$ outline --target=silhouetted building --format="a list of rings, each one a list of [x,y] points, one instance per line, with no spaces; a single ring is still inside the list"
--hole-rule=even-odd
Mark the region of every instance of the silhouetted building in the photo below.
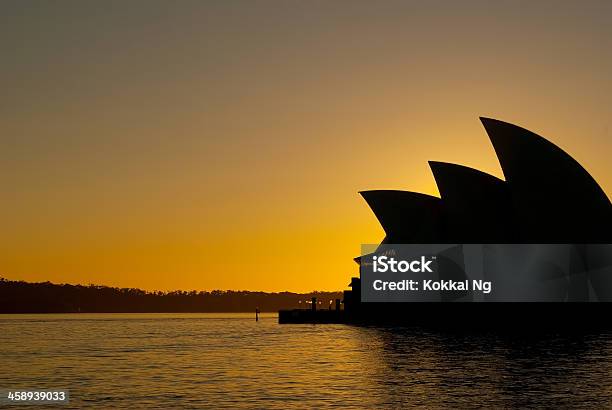
[[[387,234],[381,244],[476,243],[488,244],[527,243],[574,244],[570,253],[571,272],[568,277],[561,277],[559,272],[543,267],[537,272],[546,279],[555,281],[556,287],[553,296],[561,301],[612,301],[612,251],[608,245],[612,231],[612,205],[602,189],[581,165],[561,149],[545,139],[523,128],[494,119],[480,118],[493,144],[505,177],[505,181],[472,168],[449,163],[430,161],[430,166],[439,189],[441,198],[413,192],[389,190],[366,191],[361,193]],[[351,291],[345,292],[345,300],[350,301],[347,307],[357,306],[359,279],[353,278]],[[484,270],[488,273],[487,263],[493,263],[484,258]],[[513,277],[517,286],[523,282]],[[374,304],[367,309],[381,309]],[[393,309],[402,310],[395,303]],[[361,256],[355,261],[361,264]]]
[[[478,303],[426,303],[432,302],[462,302],[477,301],[473,290],[456,290],[429,294],[418,300],[425,303],[362,301],[362,290],[368,292],[358,277],[351,278],[350,289],[344,292],[344,312],[335,316],[311,316],[308,311],[281,311],[278,318],[281,323],[340,321],[345,322],[382,324],[386,322],[462,329],[477,327],[534,331],[547,328],[565,330],[610,327],[606,305],[593,303],[507,303],[516,301],[579,302],[593,301],[612,302],[612,205],[602,189],[580,164],[551,142],[521,127],[489,118],[481,118],[501,164],[505,181],[466,166],[429,161],[441,198],[414,192],[391,190],[377,190],[360,192],[384,229],[385,237],[375,252],[355,258],[362,271],[372,256],[397,251],[396,244],[431,244],[424,247],[442,246],[445,251],[437,254],[437,279],[461,282],[467,279],[467,261],[472,267],[476,261],[484,278],[498,284],[496,291],[478,295],[478,301],[498,302],[485,305]],[[565,268],[546,261],[560,256]],[[474,246],[464,244],[482,244],[475,258]],[[413,293],[409,293],[410,298],[424,296]]]

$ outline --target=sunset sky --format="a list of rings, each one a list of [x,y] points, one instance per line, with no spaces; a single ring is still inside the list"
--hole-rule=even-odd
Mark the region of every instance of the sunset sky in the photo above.
[[[403,189],[438,194],[426,160],[455,161],[502,177],[494,151],[477,117],[487,116],[519,124],[546,137],[576,158],[612,197],[612,1],[249,1],[40,1],[1,1],[0,6],[0,277],[18,280],[97,284],[148,289],[237,289],[279,291],[342,290],[358,270],[352,259],[360,253],[360,244],[380,242],[384,233],[357,191],[371,189]]]

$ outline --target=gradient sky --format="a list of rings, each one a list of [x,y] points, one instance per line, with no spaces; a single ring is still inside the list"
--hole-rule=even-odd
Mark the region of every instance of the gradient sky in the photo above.
[[[556,1],[239,1],[4,1],[0,2],[0,277],[16,279],[162,289],[341,290],[358,271],[352,259],[360,253],[360,244],[380,242],[384,233],[357,191],[369,189],[405,189],[437,194],[427,159],[461,163],[502,177],[497,158],[477,117],[488,116],[522,125],[550,139],[581,162],[608,194],[612,194],[611,134],[612,102],[612,1]]]

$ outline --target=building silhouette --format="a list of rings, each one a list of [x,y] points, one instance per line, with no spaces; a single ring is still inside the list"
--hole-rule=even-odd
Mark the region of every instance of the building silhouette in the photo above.
[[[429,164],[440,193],[440,198],[414,192],[390,190],[365,191],[361,193],[386,233],[379,249],[390,244],[491,244],[489,251],[496,252],[495,244],[571,244],[569,274],[547,266],[538,266],[537,270],[524,277],[510,273],[496,280],[508,282],[509,289],[524,289],[525,301],[582,302],[592,301],[612,302],[612,248],[609,244],[612,231],[612,204],[602,189],[588,172],[568,154],[545,138],[518,126],[490,118],[481,118],[500,162],[505,180],[465,166],[430,160]],[[410,307],[400,304],[360,303],[360,278],[352,278],[349,291],[345,291],[345,307],[347,312],[366,317],[368,313],[393,312],[397,315]],[[538,294],[533,285],[535,279],[549,281],[547,292]],[[493,262],[485,257],[484,264],[485,276],[492,270]],[[499,293],[488,298],[492,301],[507,301],[507,295]],[[462,301],[472,300],[470,295],[459,295]],[[361,264],[362,257],[355,258],[356,263]],[[443,297],[438,301],[449,301]]]
[[[385,237],[376,250],[355,258],[362,274],[374,256],[396,251],[400,244],[423,244],[445,248],[437,257],[436,279],[458,281],[473,279],[474,271],[469,269],[477,261],[482,279],[501,286],[487,294],[476,294],[474,289],[424,294],[409,293],[407,302],[403,295],[393,301],[363,301],[363,295],[372,290],[357,277],[353,277],[344,296],[344,310],[328,314],[295,310],[279,311],[279,323],[332,322],[375,324],[397,324],[462,330],[479,328],[530,332],[549,329],[569,331],[612,328],[606,303],[566,303],[571,302],[612,302],[612,204],[600,186],[580,164],[560,148],[537,134],[515,125],[489,118],[480,118],[500,161],[505,180],[465,166],[433,161],[429,164],[440,193],[440,198],[416,192],[393,190],[376,190],[360,192],[385,231]],[[437,303],[470,301],[495,303]],[[563,269],[549,260],[562,261]],[[474,247],[480,249],[474,258]]]

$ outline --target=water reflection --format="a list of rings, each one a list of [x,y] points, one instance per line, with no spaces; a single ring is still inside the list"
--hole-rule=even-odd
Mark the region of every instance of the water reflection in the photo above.
[[[412,329],[390,328],[371,328],[362,330],[360,340],[364,350],[375,348],[379,350],[378,356],[384,365],[377,367],[378,371],[374,378],[386,391],[379,405],[418,405],[439,407],[450,406],[524,407],[543,406],[591,406],[602,407],[608,405],[612,396],[612,337],[607,334],[594,334],[572,335],[553,334],[532,336],[524,335],[468,334],[429,332]]]
[[[277,325],[275,317],[265,316],[257,323],[251,315],[35,315],[16,317],[0,316],[0,349],[3,359],[0,369],[0,388],[69,388],[71,397],[70,409],[91,405],[102,407],[285,408],[293,406],[392,407],[415,405],[430,407],[532,407],[539,406],[606,407],[612,398],[612,336],[608,334],[589,334],[577,336],[541,335],[454,334],[403,328],[362,327],[338,325]]]

